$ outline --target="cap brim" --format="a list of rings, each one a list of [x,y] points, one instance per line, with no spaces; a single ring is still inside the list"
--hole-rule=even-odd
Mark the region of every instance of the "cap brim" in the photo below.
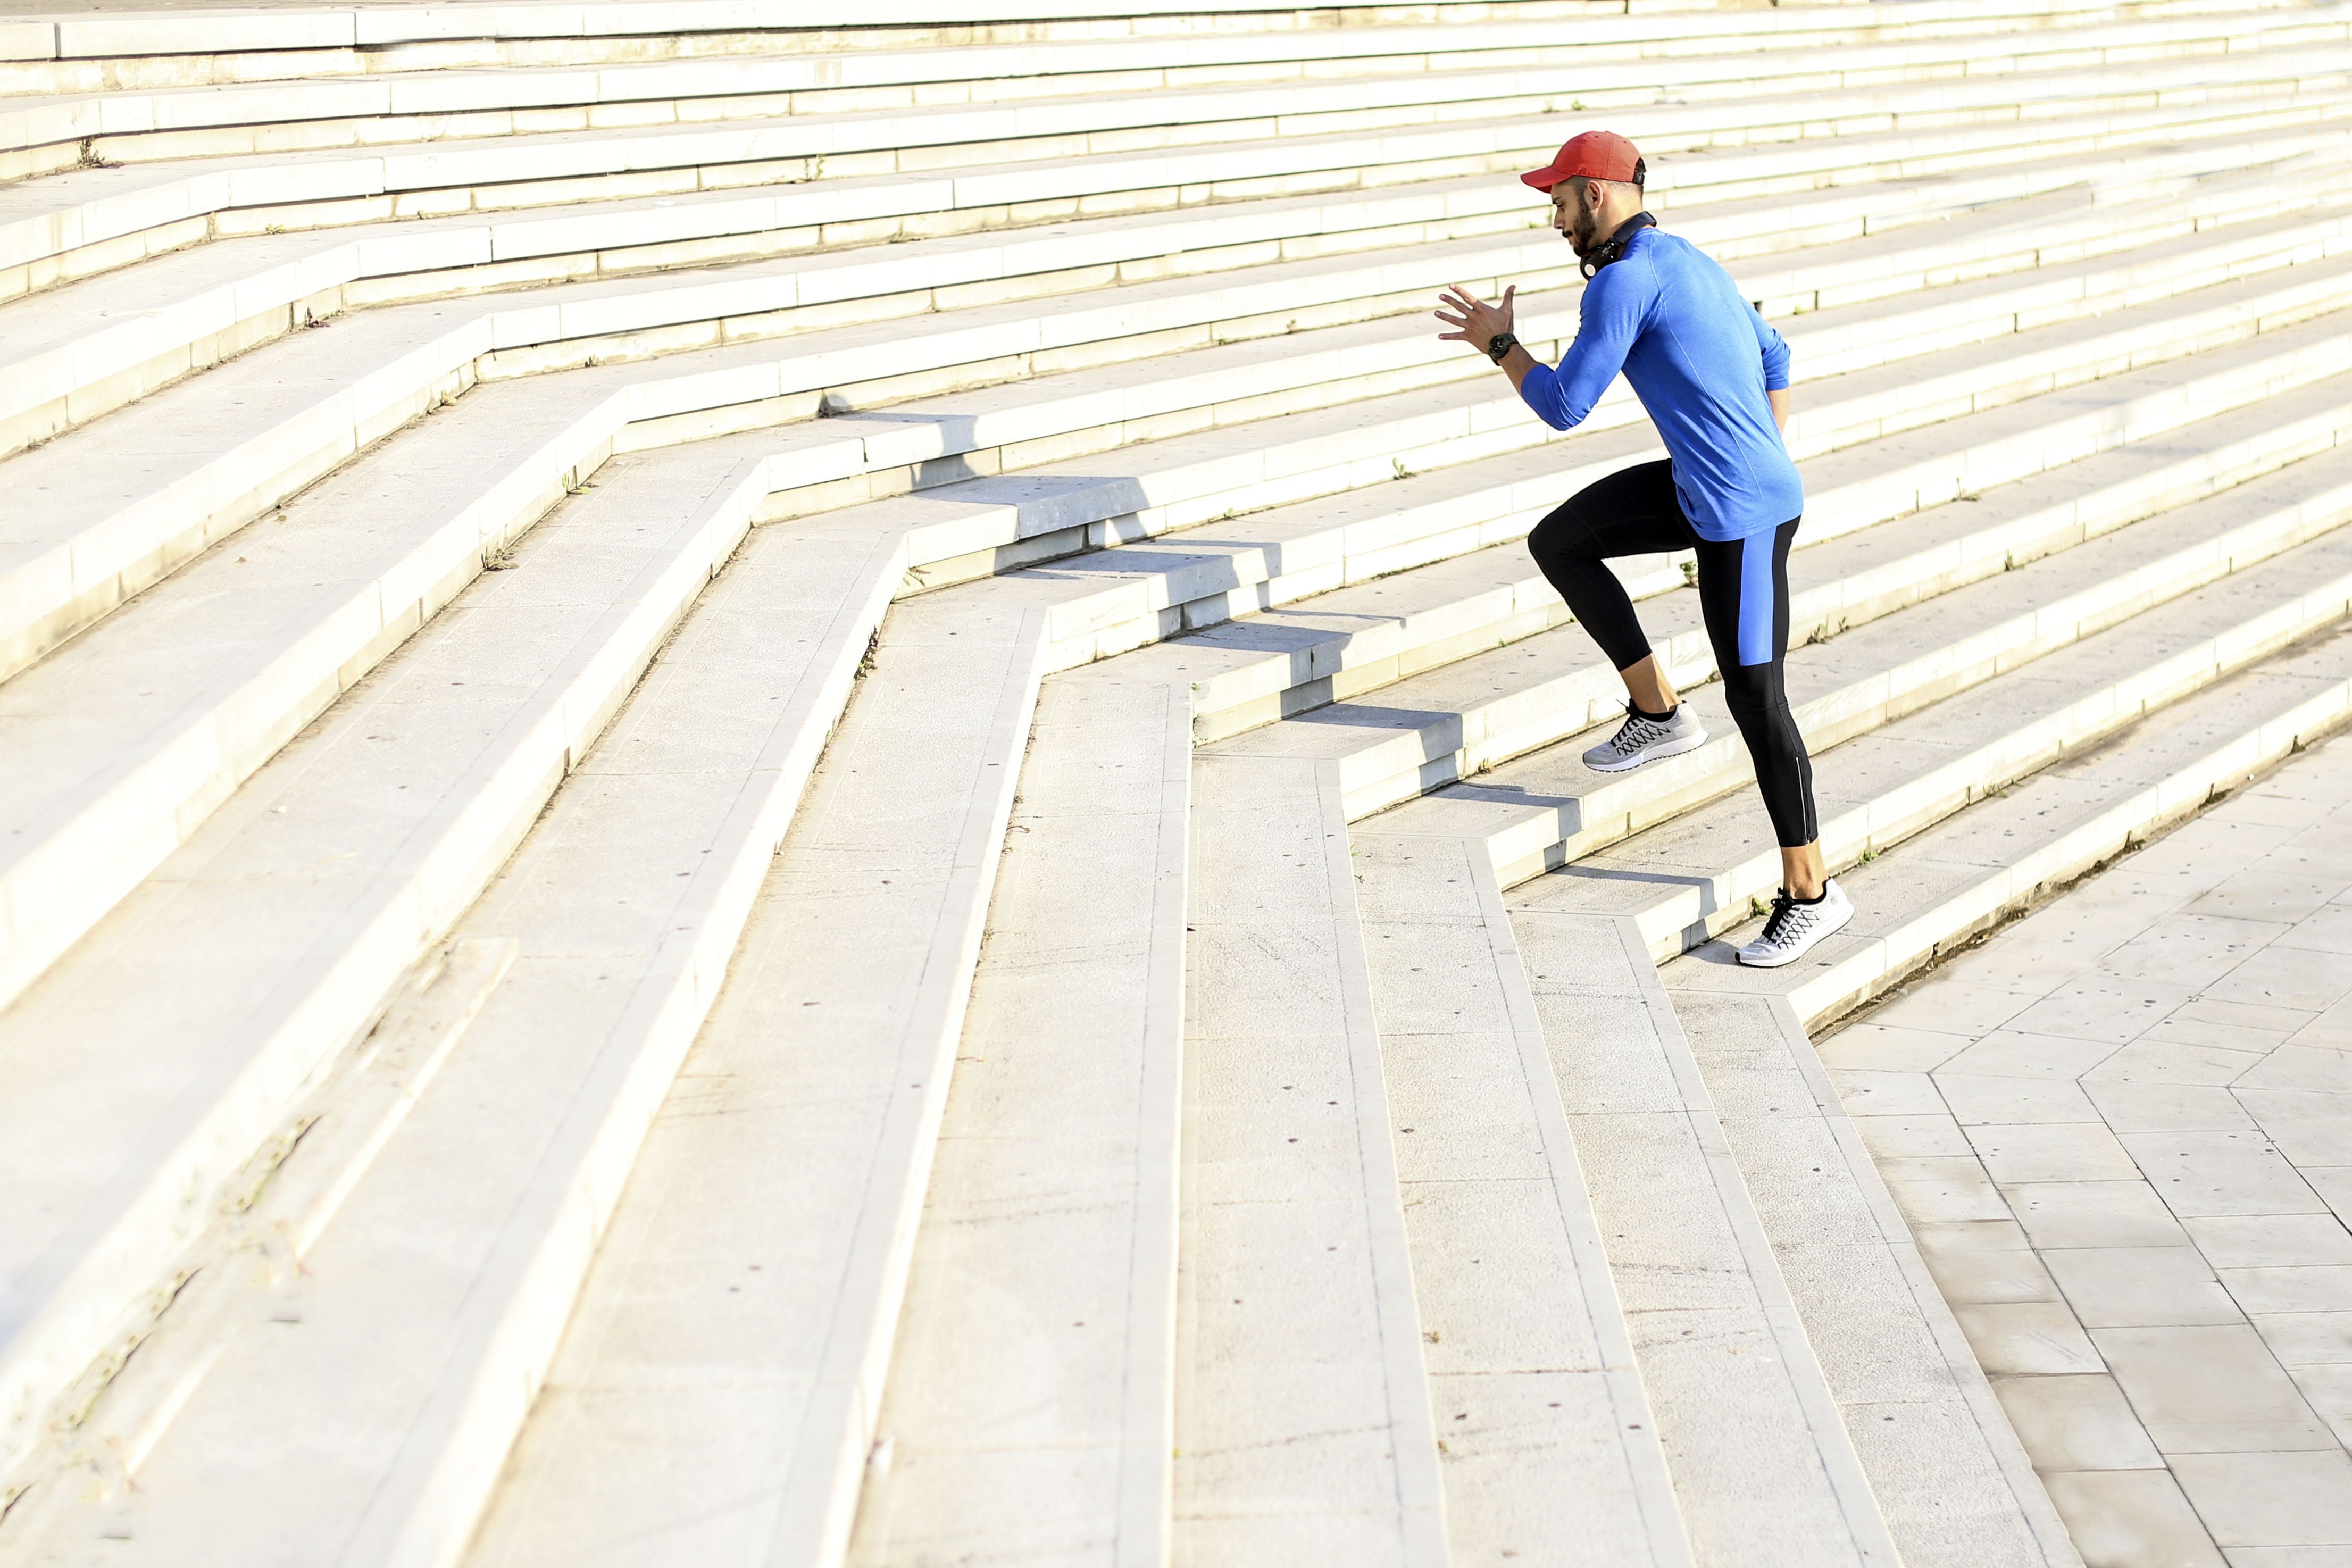
[[[1548,191],[1564,177],[1556,168],[1548,167],[1524,174],[1520,177],[1523,183],[1538,190]]]

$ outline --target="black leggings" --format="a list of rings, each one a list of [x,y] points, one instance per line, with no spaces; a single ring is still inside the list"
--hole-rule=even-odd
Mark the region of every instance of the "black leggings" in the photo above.
[[[1621,672],[1651,656],[1652,649],[1622,584],[1604,562],[1621,556],[1695,550],[1702,613],[1730,710],[1750,753],[1764,802],[1781,847],[1810,844],[1818,835],[1810,758],[1789,706],[1783,671],[1790,615],[1786,564],[1799,520],[1742,540],[1719,542],[1700,539],[1679,507],[1668,460],[1622,469],[1591,485],[1543,520],[1528,539],[1534,562]]]

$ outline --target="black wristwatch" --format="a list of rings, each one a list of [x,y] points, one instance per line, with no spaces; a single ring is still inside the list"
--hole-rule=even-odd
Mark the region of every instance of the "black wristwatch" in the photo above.
[[[1518,341],[1511,332],[1507,331],[1496,334],[1489,341],[1486,351],[1492,361],[1497,365],[1501,364],[1512,348],[1518,346]]]

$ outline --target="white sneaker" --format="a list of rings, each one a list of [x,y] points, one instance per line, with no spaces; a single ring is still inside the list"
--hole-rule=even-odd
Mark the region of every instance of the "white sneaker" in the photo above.
[[[1813,903],[1799,902],[1783,889],[1776,896],[1763,931],[1757,939],[1737,950],[1738,961],[1744,965],[1776,968],[1797,961],[1823,939],[1845,926],[1853,917],[1855,909],[1833,878],[1826,881],[1822,899]]]
[[[1588,767],[1601,773],[1624,772],[1647,763],[1695,751],[1707,741],[1707,733],[1686,701],[1664,721],[1645,717],[1628,704],[1626,721],[1610,740],[1584,752],[1581,758]]]

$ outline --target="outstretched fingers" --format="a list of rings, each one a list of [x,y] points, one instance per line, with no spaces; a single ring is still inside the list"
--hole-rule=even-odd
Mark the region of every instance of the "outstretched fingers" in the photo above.
[[[1433,313],[1440,321],[1456,330],[1439,334],[1440,341],[1468,341],[1472,317],[1481,303],[1467,289],[1457,284],[1441,293],[1442,306],[1450,307],[1453,313],[1443,308]]]
[[[1499,300],[1489,306],[1465,287],[1457,284],[1441,292],[1441,308],[1433,313],[1439,321],[1455,331],[1439,334],[1442,341],[1473,342],[1482,345],[1498,331],[1509,330],[1517,285],[1507,286]]]

